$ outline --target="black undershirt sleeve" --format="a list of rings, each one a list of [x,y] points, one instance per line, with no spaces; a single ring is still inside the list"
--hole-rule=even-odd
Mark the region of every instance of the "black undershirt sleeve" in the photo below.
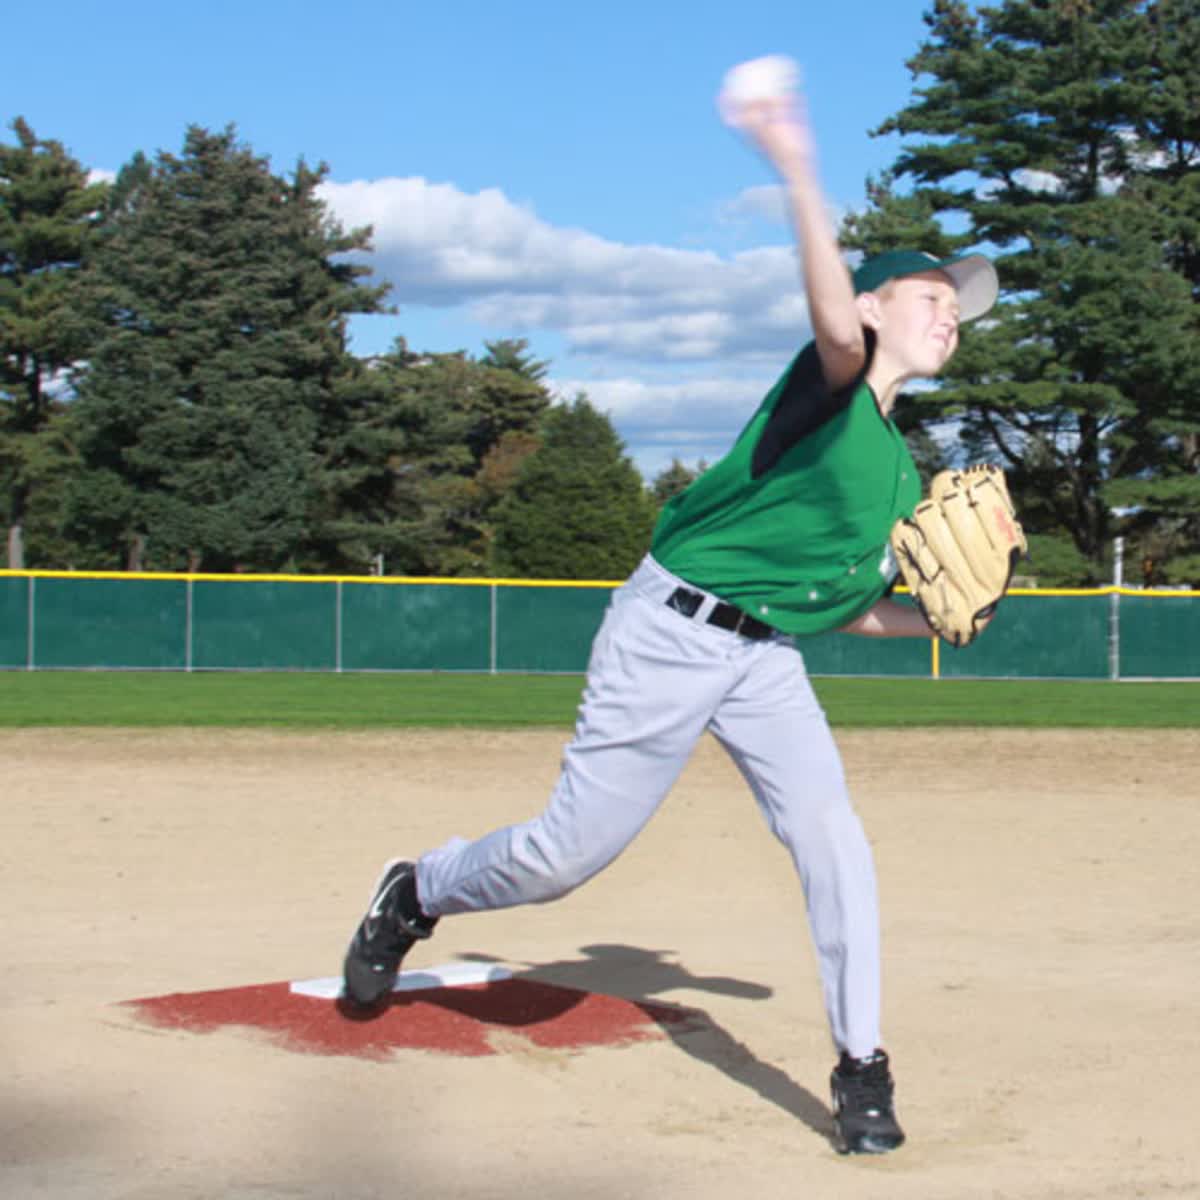
[[[758,479],[772,468],[788,450],[847,407],[871,364],[875,343],[874,331],[864,328],[866,355],[862,371],[852,382],[834,393],[827,385],[815,342],[809,343],[794,362],[781,393],[756,445],[751,460],[751,478]]]

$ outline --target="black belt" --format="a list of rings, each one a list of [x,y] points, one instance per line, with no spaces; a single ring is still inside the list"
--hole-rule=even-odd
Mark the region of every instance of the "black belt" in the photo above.
[[[718,602],[707,617],[707,623],[732,632],[751,640],[763,640],[778,633],[773,627],[751,616],[734,605],[724,602]],[[684,587],[678,587],[665,601],[666,605],[688,618],[693,617],[702,605],[704,598],[703,594]]]

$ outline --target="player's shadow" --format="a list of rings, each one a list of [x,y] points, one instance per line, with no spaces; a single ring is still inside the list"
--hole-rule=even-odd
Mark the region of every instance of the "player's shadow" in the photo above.
[[[698,976],[667,956],[672,952],[615,944],[592,944],[580,948],[584,958],[528,965],[527,969],[515,973],[514,978],[547,983],[580,991],[617,995],[636,1002],[646,1002],[646,1011],[679,1049],[784,1110],[831,1143],[834,1135],[831,1109],[779,1067],[764,1061],[719,1024],[707,1011],[691,1005],[678,1007],[689,1020],[663,1019],[655,1013],[664,1006],[650,1003],[652,997],[683,988],[744,999],[763,1000],[774,994],[767,986],[726,976]],[[467,961],[490,962],[499,961],[484,955],[461,955]]]

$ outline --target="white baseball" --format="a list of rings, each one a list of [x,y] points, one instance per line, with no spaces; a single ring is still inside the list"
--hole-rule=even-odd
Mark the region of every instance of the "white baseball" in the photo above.
[[[798,64],[788,56],[772,55],[744,62],[730,69],[724,77],[717,105],[727,124],[738,125],[741,111],[746,105],[760,101],[787,96],[799,86],[800,70]]]

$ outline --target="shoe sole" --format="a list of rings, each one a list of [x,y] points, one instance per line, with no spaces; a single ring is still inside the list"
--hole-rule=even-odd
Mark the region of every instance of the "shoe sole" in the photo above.
[[[845,1135],[839,1118],[835,1109],[833,1143],[837,1152],[842,1155],[859,1154],[883,1154],[897,1149],[905,1143],[906,1136],[901,1129],[894,1134],[874,1134],[870,1132],[859,1133],[853,1140]]]
[[[888,1153],[900,1148],[905,1142],[904,1136],[884,1141],[879,1140],[868,1135],[859,1138],[855,1144],[851,1145],[844,1139],[839,1138],[837,1146],[838,1153],[843,1155],[860,1154],[878,1155]]]

